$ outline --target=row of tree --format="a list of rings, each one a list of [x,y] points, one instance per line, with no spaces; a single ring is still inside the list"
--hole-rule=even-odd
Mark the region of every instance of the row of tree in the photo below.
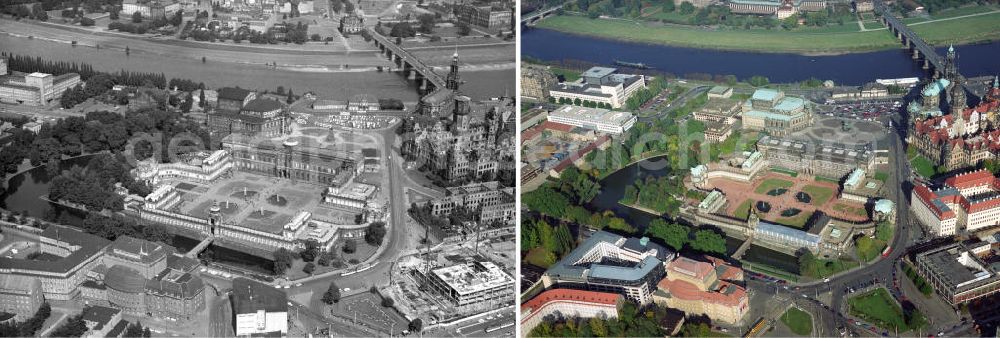
[[[620,203],[627,205],[637,205],[642,207],[651,209],[662,214],[664,213],[674,215],[678,212],[682,203],[675,196],[683,196],[685,191],[680,177],[676,176],[672,178],[664,176],[657,177],[647,176],[643,179],[640,179],[627,186]]]
[[[0,324],[0,337],[34,337],[37,332],[41,329],[44,323],[51,316],[51,305],[47,302],[43,302],[32,317],[22,322],[10,322]]]

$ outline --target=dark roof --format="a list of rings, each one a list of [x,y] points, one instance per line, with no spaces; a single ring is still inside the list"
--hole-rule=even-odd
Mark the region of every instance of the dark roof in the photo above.
[[[268,112],[280,109],[284,106],[281,103],[275,100],[263,98],[259,98],[251,101],[246,104],[242,109],[246,111],[261,112]]]
[[[42,237],[63,241],[80,247],[79,249],[71,253],[67,256],[53,261],[42,261],[22,259],[17,259],[0,257],[0,266],[7,268],[42,271],[53,273],[65,273],[91,257],[98,254],[108,246],[110,242],[103,238],[82,232],[68,227],[57,225],[51,225],[39,235]]]
[[[176,253],[175,254],[168,256],[167,263],[168,268],[185,272],[190,272],[199,266],[200,263],[196,260]]]
[[[189,273],[184,273],[178,276],[178,272],[167,269],[155,278],[147,281],[145,287],[147,292],[153,294],[167,296],[179,299],[190,299],[202,294],[205,286],[201,278]]]
[[[218,99],[223,99],[230,100],[241,101],[245,100],[247,96],[251,93],[249,90],[238,88],[226,87],[218,90]]]
[[[123,292],[132,293],[141,293],[144,291],[145,279],[139,272],[131,268],[121,265],[115,265],[109,269],[105,276],[105,285],[112,289]]]
[[[125,236],[120,236],[109,246],[108,253],[130,260],[135,261],[132,257],[123,257],[114,251],[119,251],[133,255],[138,256],[140,261],[144,264],[149,264],[161,260],[164,256],[169,254],[171,250],[163,245],[146,240]]]
[[[104,325],[110,324],[112,317],[121,312],[120,310],[113,308],[101,306],[90,306],[92,307],[85,308],[83,312],[83,320],[97,323],[93,329],[96,330],[102,329]]]
[[[283,291],[262,283],[245,278],[240,277],[233,280],[232,286],[233,292],[233,308],[236,314],[256,313],[259,310],[264,310],[268,312],[287,312],[287,294]]]
[[[129,324],[129,322],[125,320],[122,320],[118,322],[118,323],[113,329],[109,331],[106,337],[121,337]]]
[[[363,148],[362,151],[363,156],[366,157],[377,157],[378,155],[378,153],[376,149],[372,148]]]

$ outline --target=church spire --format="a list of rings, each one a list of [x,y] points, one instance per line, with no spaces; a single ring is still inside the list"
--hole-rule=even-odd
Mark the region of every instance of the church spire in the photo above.
[[[449,72],[446,79],[446,88],[453,90],[458,90],[460,80],[458,72],[459,68],[459,56],[458,51],[456,46]]]

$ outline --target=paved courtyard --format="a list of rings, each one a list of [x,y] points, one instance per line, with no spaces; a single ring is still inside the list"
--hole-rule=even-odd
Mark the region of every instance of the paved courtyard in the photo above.
[[[708,181],[710,188],[717,188],[725,194],[727,202],[724,208],[726,214],[740,218],[745,217],[751,204],[756,205],[759,200],[770,206],[770,210],[758,210],[758,214],[762,219],[781,224],[788,225],[802,220],[801,216],[807,218],[818,209],[831,217],[861,222],[869,220],[869,218],[850,211],[859,208],[864,211],[864,205],[860,203],[841,199],[836,196],[838,185],[832,182],[815,180],[812,176],[801,175],[794,177],[785,174],[773,172],[767,172],[757,177],[753,182],[746,183],[724,178],[715,178]],[[782,181],[791,182],[791,187],[771,188],[758,191],[765,181],[774,182]],[[796,195],[804,190],[811,191],[808,203],[802,201]],[[782,216],[782,212],[793,208],[801,210],[798,214],[788,217]],[[832,192],[829,196],[821,196],[815,191]],[[777,194],[776,189],[786,189],[783,193]]]
[[[221,178],[209,186],[186,181],[179,181],[178,188],[182,194],[182,201],[176,208],[181,213],[201,218],[208,218],[210,208],[217,203],[222,210],[222,218],[224,222],[240,224],[253,229],[275,233],[280,232],[282,227],[300,210],[314,212],[316,218],[332,221],[349,218],[353,222],[353,214],[347,215],[341,211],[321,205],[321,197],[325,187],[310,183],[240,172],[235,172],[228,177]]]

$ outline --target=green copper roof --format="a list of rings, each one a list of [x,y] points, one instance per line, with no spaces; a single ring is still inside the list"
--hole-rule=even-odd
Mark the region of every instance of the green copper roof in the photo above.
[[[779,111],[790,112],[794,110],[802,108],[804,105],[804,100],[794,97],[786,97],[781,100],[774,108],[774,109]]]
[[[758,118],[771,119],[769,120],[792,121],[793,116],[768,112],[754,110],[744,113],[744,115]]]
[[[935,96],[939,95],[941,91],[945,90],[950,84],[949,80],[942,78],[936,81],[929,84],[923,89],[922,93],[924,97],[931,96]]]
[[[756,100],[771,101],[775,100],[779,94],[778,90],[768,89],[757,89],[753,94],[752,99]]]

